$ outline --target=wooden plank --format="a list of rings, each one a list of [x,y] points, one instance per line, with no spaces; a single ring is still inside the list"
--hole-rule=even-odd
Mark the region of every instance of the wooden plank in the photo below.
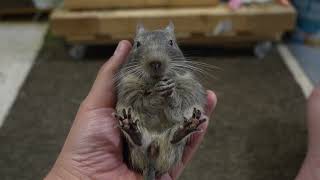
[[[82,11],[78,12],[61,9],[54,12],[51,17],[52,29],[55,34],[67,37],[110,37],[117,40],[123,38],[129,38],[134,36],[137,23],[143,23],[147,29],[153,29],[162,28],[166,26],[171,19],[174,23],[178,38],[190,37],[191,35],[198,34],[210,37],[211,36],[240,35],[261,36],[279,34],[291,30],[295,27],[295,12],[293,7],[287,7],[276,4],[266,6],[258,6],[244,7],[237,11],[232,11],[225,5],[220,5],[216,7],[198,8],[183,8],[167,9],[163,8],[151,9],[112,10],[98,11]],[[232,25],[230,30],[221,34],[214,34],[217,27],[227,21]]]
[[[280,39],[280,34],[278,33],[273,33],[275,34],[258,35],[254,35],[232,36],[213,36],[209,37],[205,36],[193,36],[181,38],[178,38],[178,43],[181,45],[221,45],[230,47],[231,46],[237,47],[241,46],[245,46],[256,43],[262,41],[270,40],[271,41],[279,41]],[[112,38],[108,36],[67,36],[66,39],[69,42],[75,44],[115,44],[119,42],[120,40],[125,39],[132,41],[132,38],[118,37],[120,38]]]
[[[220,0],[65,0],[64,6],[66,9],[79,10],[99,9],[112,8],[136,8],[157,7],[176,7],[197,6],[213,6],[218,4]]]
[[[242,8],[238,11],[232,11],[224,5],[208,8],[197,8],[167,9],[162,8],[154,9],[115,10],[97,11],[83,11],[79,12],[64,10],[57,10],[51,15],[52,29],[58,35],[70,34],[79,35],[85,35],[89,33],[100,35],[107,35],[112,36],[116,34],[120,34],[132,36],[135,32],[136,24],[142,22],[147,28],[154,29],[164,27],[171,19],[174,23],[176,28],[176,32],[185,33],[197,33],[212,34],[219,23],[226,21],[230,21],[232,25],[232,30],[234,33],[243,32],[257,33],[272,32],[280,32],[290,30],[294,28],[295,20],[295,10],[291,7],[287,7],[275,4],[276,5],[264,6],[255,6]]]

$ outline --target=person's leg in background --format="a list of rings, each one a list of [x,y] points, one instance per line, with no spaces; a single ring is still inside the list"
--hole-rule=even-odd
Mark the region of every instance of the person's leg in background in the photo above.
[[[296,179],[297,180],[320,180],[320,86],[319,85],[313,92],[309,98],[307,108],[307,117],[308,139],[308,150],[307,155],[298,175]]]

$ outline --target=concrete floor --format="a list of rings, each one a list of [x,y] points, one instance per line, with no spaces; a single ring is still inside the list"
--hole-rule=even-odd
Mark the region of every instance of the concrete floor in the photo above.
[[[43,38],[47,31],[47,23],[25,22],[6,22],[8,23],[0,22],[0,54],[1,52],[0,68],[0,127],[5,119],[6,115],[14,101],[22,83],[24,82],[25,78],[29,72],[38,53],[42,45]]]
[[[314,47],[308,46],[301,44],[295,44],[293,43],[288,45],[292,53],[293,53],[300,65],[304,70],[307,75],[310,79],[314,85],[320,85],[320,57],[320,47]]]
[[[235,52],[229,52],[201,47],[196,48],[187,48],[187,54],[199,55],[201,61],[220,67],[223,70],[214,72],[217,79],[211,79],[204,81],[206,87],[215,90],[219,98],[219,102],[205,139],[194,159],[184,172],[181,179],[191,180],[195,179],[208,180],[214,179],[221,180],[268,180],[272,179],[293,180],[304,157],[306,149],[306,132],[304,120],[305,97],[282,61],[278,53],[274,51],[263,60],[258,60],[247,51]],[[88,53],[90,57],[80,61],[71,59],[68,54],[63,42],[48,35],[45,44],[20,92],[9,114],[0,130],[0,169],[1,179],[7,180],[18,179],[38,179],[44,177],[52,165],[62,146],[80,102],[86,96],[98,70],[105,58],[111,55],[114,47],[96,48]]]

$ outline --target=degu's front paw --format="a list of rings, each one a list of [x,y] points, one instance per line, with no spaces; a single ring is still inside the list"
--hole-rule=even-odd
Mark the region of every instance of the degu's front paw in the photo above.
[[[120,128],[123,133],[125,133],[130,140],[131,141],[136,145],[141,146],[142,144],[142,135],[138,127],[138,119],[134,120],[133,116],[132,118],[131,108],[127,109],[129,110],[123,109],[122,111],[122,115],[116,114],[115,115],[116,118],[119,122]]]
[[[157,93],[161,96],[166,97],[168,97],[172,95],[174,91],[175,87],[175,83],[172,79],[166,77],[162,78],[156,85],[155,84],[154,91]]]
[[[202,115],[201,111],[195,108],[194,108],[192,116],[190,119],[184,118],[184,122],[183,123],[175,132],[171,141],[172,144],[175,144],[181,141],[181,140],[195,132],[201,131],[202,130],[198,127],[207,120],[206,117],[202,117]]]

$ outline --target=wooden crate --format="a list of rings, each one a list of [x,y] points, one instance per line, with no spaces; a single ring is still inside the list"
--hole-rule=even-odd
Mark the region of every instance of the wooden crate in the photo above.
[[[213,6],[218,4],[220,0],[65,0],[65,4],[64,5],[66,9],[77,10],[81,9],[86,10],[113,8],[135,8],[156,7],[176,7],[197,6]]]
[[[225,5],[220,5],[216,7],[198,8],[189,8],[167,9],[162,8],[154,9],[115,10],[95,11],[86,11],[76,12],[62,9],[54,11],[51,17],[52,29],[55,34],[64,37],[69,41],[76,42],[96,43],[100,42],[104,43],[117,41],[121,39],[130,39],[135,35],[136,24],[142,22],[148,29],[155,29],[165,27],[170,20],[174,22],[177,38],[189,42],[200,42],[201,39],[207,42],[214,41],[223,42],[223,39],[229,39],[231,43],[237,36],[241,41],[245,37],[251,39],[255,39],[253,37],[278,39],[282,33],[293,29],[295,25],[295,12],[292,6],[287,7],[276,4],[273,5],[244,7],[237,11],[232,11]],[[218,34],[214,33],[219,25],[227,21],[233,28],[229,31]]]

